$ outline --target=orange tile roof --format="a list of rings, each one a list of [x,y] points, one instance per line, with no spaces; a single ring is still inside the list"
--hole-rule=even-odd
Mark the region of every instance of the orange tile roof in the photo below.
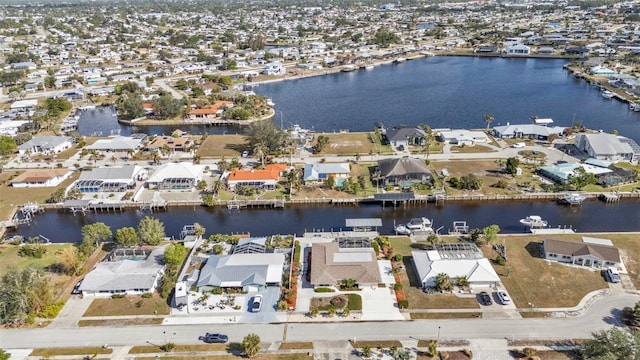
[[[153,110],[153,107],[151,103],[143,103],[143,109],[148,109]]]
[[[233,104],[233,102],[229,101],[216,101],[214,104],[203,108],[197,109],[192,110],[188,112],[188,115],[199,115],[216,114],[218,110],[222,107]]]
[[[269,164],[262,170],[236,170],[232,171],[227,181],[248,181],[269,180],[273,180],[277,181],[280,177],[280,173],[286,170],[287,166],[283,164]]]

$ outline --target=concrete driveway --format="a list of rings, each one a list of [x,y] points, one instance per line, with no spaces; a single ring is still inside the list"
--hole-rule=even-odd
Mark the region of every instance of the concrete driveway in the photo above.
[[[247,310],[241,314],[238,322],[254,322],[267,323],[280,321],[277,311],[277,304],[280,298],[280,289],[277,287],[269,287],[265,290],[260,292],[246,294],[243,307]],[[263,296],[262,308],[260,312],[251,312],[251,306],[254,296],[259,294]]]

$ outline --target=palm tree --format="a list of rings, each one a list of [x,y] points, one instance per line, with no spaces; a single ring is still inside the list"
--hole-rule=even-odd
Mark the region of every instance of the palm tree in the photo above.
[[[287,182],[289,187],[289,194],[291,197],[294,186],[296,189],[299,187],[300,181],[300,177],[299,170],[295,168],[292,168],[286,175]]]
[[[436,288],[441,291],[449,291],[453,289],[453,285],[450,278],[448,274],[444,273],[438,273],[436,277]]]
[[[223,188],[224,184],[222,180],[219,179],[215,181],[214,182],[212,185],[212,190],[215,195],[217,195],[222,188]]]
[[[490,113],[489,113],[484,116],[484,120],[487,124],[487,128],[485,129],[489,130],[490,125],[493,121],[494,120],[494,116]]]
[[[259,143],[254,146],[253,153],[261,159],[261,164],[263,168],[265,166],[264,161],[265,155],[267,148],[264,144],[260,143]]]

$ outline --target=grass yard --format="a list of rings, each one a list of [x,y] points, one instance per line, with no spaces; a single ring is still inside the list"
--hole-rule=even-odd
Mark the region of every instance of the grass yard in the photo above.
[[[575,307],[587,293],[608,287],[599,271],[571,267],[552,262],[547,262],[540,256],[542,248],[542,242],[545,236],[500,236],[498,242],[506,242],[508,261],[505,266],[493,265],[514,302],[518,308],[528,308],[532,303],[534,307]],[[487,258],[494,259],[497,254],[491,247],[483,247],[482,250]],[[579,240],[582,235],[560,236],[555,235],[554,238]]]
[[[76,171],[69,178],[64,181],[57,187],[22,188],[13,188],[10,183],[10,179],[12,179],[20,173],[19,171],[8,171],[0,173],[0,219],[9,219],[13,213],[15,206],[24,204],[28,202],[33,202],[44,203],[46,199],[48,199],[53,192],[59,188],[66,188],[79,177],[80,172]]]
[[[227,351],[229,345],[225,344],[193,344],[191,345],[178,345],[174,348],[173,352],[183,352],[206,351]],[[133,354],[156,353],[163,352],[159,346],[147,345],[142,346],[135,346],[130,349],[128,354]]]
[[[242,151],[247,150],[252,151],[246,147],[246,137],[242,135],[229,134],[231,135],[209,135],[202,143],[196,153],[203,158],[221,157],[225,156],[228,160],[232,158],[241,156]]]
[[[103,299],[94,299],[90,306],[84,314],[83,317],[102,316],[114,316],[137,315],[165,315],[169,314],[169,307],[164,299],[160,297],[157,293],[154,293],[152,298],[143,298],[140,296],[127,296],[121,299],[113,299],[109,298]],[[142,300],[140,308],[135,304]]]
[[[236,355],[219,355],[199,356],[187,355],[181,356],[175,355],[177,356],[162,356],[162,360],[182,360],[186,359],[193,360],[231,360],[246,359],[246,356]],[[311,356],[306,353],[297,353],[295,354],[259,354],[255,357],[261,360],[310,360],[314,358]],[[156,357],[136,357],[136,359],[143,360],[156,360]]]
[[[69,348],[39,348],[33,349],[29,356],[39,356],[47,358],[53,356],[76,355],[82,355],[105,354],[110,354],[114,351],[110,348],[96,347],[73,347]]]
[[[350,339],[351,345],[355,348],[362,348],[367,345],[373,349],[382,348],[390,348],[394,346],[401,348],[403,347],[400,341],[396,340],[378,340],[358,341],[354,342]]]
[[[79,327],[95,327],[106,326],[110,327],[121,326],[127,326],[150,325],[159,325],[163,323],[164,318],[135,318],[133,319],[124,319],[102,320],[81,320],[77,323]]]
[[[450,150],[451,150],[452,153],[480,153],[495,152],[497,151],[487,146],[477,144],[473,146],[452,146]]]
[[[458,313],[410,313],[411,320],[426,319],[450,319],[473,318],[482,318],[482,312],[462,312]]]
[[[303,349],[313,349],[313,343],[311,342],[284,342],[280,344],[279,350]]]
[[[17,254],[20,247],[16,245],[2,244],[0,247],[0,267],[0,276],[4,275],[10,267],[15,267],[22,269],[31,266],[36,266],[45,269],[59,262],[56,255],[59,250],[74,246],[70,244],[52,244],[46,245],[47,249],[47,253],[41,258],[22,257]]]
[[[358,154],[365,160],[369,153],[375,154],[382,150],[370,140],[370,133],[339,133],[337,134],[317,134],[320,135],[325,135],[329,137],[329,142],[320,153],[319,156],[331,154],[332,155],[348,155],[352,156]],[[316,136],[310,145],[312,146],[316,144],[318,136]]]

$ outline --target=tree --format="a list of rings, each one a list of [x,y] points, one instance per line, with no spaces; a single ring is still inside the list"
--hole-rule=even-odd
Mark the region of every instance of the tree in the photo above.
[[[113,236],[113,234],[109,226],[101,222],[97,222],[92,224],[84,225],[81,230],[82,238],[82,242],[79,246],[80,253],[85,256],[87,256],[92,253],[99,244],[99,243],[107,240]]]
[[[154,116],[159,119],[167,119],[174,118],[182,114],[184,106],[184,101],[181,99],[176,99],[169,95],[164,95],[150,101],[153,107],[154,112]]]
[[[579,167],[574,170],[574,174],[569,175],[568,179],[568,183],[573,186],[574,190],[580,190],[584,187],[588,185],[596,184],[597,180],[594,173],[587,173],[583,167]]]
[[[640,331],[636,331],[614,327],[608,330],[593,333],[593,339],[586,340],[584,343],[584,354],[587,359],[602,360],[615,360],[638,359],[640,356]]]
[[[200,224],[196,222],[193,226],[194,226],[194,235],[200,237],[202,237],[206,232],[206,228],[204,227]]]
[[[14,267],[9,267],[8,271],[2,277],[0,284],[0,322],[22,322],[28,319],[29,314],[36,314],[40,312],[53,302],[53,287],[49,278],[45,274],[43,270],[33,266],[20,270]]]
[[[319,135],[316,143],[313,147],[313,152],[317,154],[321,152],[326,146],[329,142],[329,137],[325,135]]]
[[[378,45],[381,47],[389,47],[390,44],[397,43],[400,41],[400,37],[388,29],[384,27],[380,27],[375,34],[373,39],[373,43]]]
[[[487,125],[486,129],[489,130],[491,124],[494,120],[494,116],[490,113],[489,113],[484,116],[484,120]]]
[[[625,307],[623,310],[622,318],[624,322],[630,326],[637,328],[640,328],[640,301],[638,301],[633,308],[629,307]]]
[[[164,240],[165,236],[165,230],[164,225],[161,221],[156,218],[148,216],[145,216],[138,225],[138,235],[141,241],[146,244],[153,245],[158,245]]]
[[[520,160],[516,157],[511,157],[506,159],[506,172],[512,175],[516,175],[517,171],[517,168],[520,164]]]
[[[9,136],[0,136],[0,156],[3,156],[12,154],[16,152],[17,148],[17,144],[14,138]]]
[[[334,175],[330,175],[325,182],[325,186],[329,189],[331,189],[335,186],[336,182],[335,177]]]
[[[11,354],[2,349],[0,349],[0,360],[9,360],[11,356]]]
[[[178,243],[172,243],[166,247],[164,254],[164,261],[168,269],[169,268],[177,268],[181,265],[184,260],[187,250],[182,244]]]
[[[253,357],[257,355],[260,350],[260,338],[256,333],[251,333],[244,337],[242,342],[242,346],[243,352],[247,357]]]
[[[258,146],[261,146],[269,153],[280,150],[285,147],[285,146],[289,140],[288,134],[282,129],[278,128],[270,121],[257,121],[248,126],[246,135],[247,145],[250,149],[254,149]]]
[[[84,271],[83,264],[83,260],[81,254],[75,246],[71,246],[60,249],[56,254],[57,258],[64,269],[66,274],[74,276],[81,275]]]
[[[482,229],[484,239],[489,243],[494,243],[497,239],[497,234],[499,233],[500,229],[498,225],[494,224],[483,228],[483,231]]]
[[[449,291],[453,290],[453,284],[448,274],[444,273],[438,273],[436,277],[436,289],[440,291]]]
[[[118,101],[118,111],[120,116],[124,119],[134,119],[139,118],[145,115],[145,111],[143,107],[143,102],[141,96],[137,93],[133,93],[125,92]]]
[[[114,242],[116,242],[119,246],[124,247],[129,247],[136,246],[141,242],[138,235],[133,227],[124,227],[117,230],[114,237]]]

